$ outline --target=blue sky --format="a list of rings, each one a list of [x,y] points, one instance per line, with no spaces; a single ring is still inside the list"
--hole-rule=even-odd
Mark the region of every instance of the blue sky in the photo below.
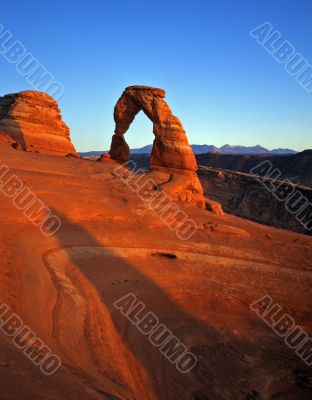
[[[248,145],[260,144],[269,148],[286,147],[301,150],[312,147],[311,139],[312,121],[312,94],[306,93],[298,83],[249,35],[249,31],[267,20],[312,64],[311,27],[312,4],[311,0],[264,0],[260,1],[244,0],[199,0],[187,1],[159,0],[155,1],[121,0],[116,1],[92,0],[85,2],[56,0],[52,2],[15,0],[1,5],[0,23],[14,35],[65,87],[65,93],[59,102],[65,122],[70,126],[72,140],[79,151],[108,149],[114,129],[113,108],[126,85],[141,84],[164,88],[167,93],[167,100],[172,110],[181,120],[187,133],[190,143],[222,145],[226,143]],[[0,55],[1,86],[0,95],[34,88]],[[153,138],[151,122],[140,112],[126,136],[130,147],[139,147],[151,143]]]

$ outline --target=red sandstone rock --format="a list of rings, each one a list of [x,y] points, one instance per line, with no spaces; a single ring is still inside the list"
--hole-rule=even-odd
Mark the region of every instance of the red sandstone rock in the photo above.
[[[111,157],[109,153],[103,153],[97,161],[99,162],[106,161],[110,159],[111,159]]]
[[[204,229],[211,232],[227,235],[231,235],[245,237],[250,237],[250,235],[246,230],[235,227],[230,225],[222,224],[208,222],[204,224]]]
[[[58,105],[52,97],[42,92],[30,91],[24,91],[18,93],[5,95],[4,97],[0,97],[0,141],[12,144],[16,143],[27,151],[57,155],[76,154],[76,151],[70,139],[69,127],[63,122]]]
[[[118,160],[125,161],[129,160],[130,154],[130,149],[128,145],[125,140],[123,135],[115,134],[114,134],[112,138],[112,142],[111,147],[113,150],[113,152],[110,152],[111,157]]]
[[[155,136],[150,162],[151,168],[153,165],[195,171],[197,168],[195,157],[187,139],[186,134],[180,121],[172,112],[164,99],[165,95],[165,91],[161,89],[143,86],[130,86],[125,90],[115,106],[114,115],[116,126],[110,153],[114,159],[119,159],[120,155],[120,145],[117,151],[114,142],[116,139],[116,135],[123,138],[124,133],[126,132],[138,112],[142,110],[153,123],[153,132]],[[124,144],[124,151],[122,155],[126,156],[126,147]],[[118,144],[121,145],[121,138]]]
[[[159,183],[160,188],[168,193],[174,200],[177,200],[196,203],[200,208],[205,208],[205,201],[202,188],[196,173],[197,167],[197,163],[193,152],[188,142],[186,134],[180,121],[172,112],[165,100],[165,91],[161,89],[145,86],[131,86],[126,88],[116,105],[114,111],[114,117],[116,125],[115,134],[113,135],[110,153],[111,158],[121,161],[127,161],[130,156],[130,150],[124,138],[124,135],[137,114],[142,110],[153,123],[153,132],[155,136],[150,161],[150,169],[154,171],[159,171],[169,175],[164,181]],[[155,179],[159,179],[159,174],[155,173]],[[220,214],[221,205],[219,207],[216,214]],[[213,207],[210,211],[215,212],[217,208]]]
[[[17,142],[7,133],[3,131],[0,131],[0,143],[9,144],[12,146],[17,145]]]
[[[177,200],[185,202],[191,202],[195,204],[199,207],[205,209],[205,200],[201,184],[195,171],[191,171],[178,169],[169,168],[154,166],[150,174],[150,176],[156,181],[158,181],[159,187],[169,195],[173,200]]]
[[[63,367],[53,375],[45,376],[1,329],[0,338],[0,400],[97,400],[101,399],[138,400],[202,400],[293,399],[308,400],[312,398],[311,371],[288,345],[248,306],[268,293],[282,309],[280,315],[287,312],[311,337],[312,327],[311,295],[312,237],[268,227],[227,214],[221,217],[195,207],[181,206],[200,229],[188,240],[181,240],[157,214],[122,182],[113,178],[113,172],[121,166],[114,160],[101,163],[13,151],[4,143],[0,147],[0,161],[12,171],[5,179],[16,173],[61,220],[63,226],[48,240],[5,195],[0,195],[0,253],[1,257],[0,300],[8,305],[62,361]],[[197,367],[183,375],[138,328],[116,309],[113,303],[129,293],[134,293],[145,306],[143,313],[152,312],[198,359]],[[160,171],[152,171],[145,175],[156,174],[170,176]],[[26,343],[31,344],[38,350],[38,342]],[[136,310],[131,313],[141,319]]]
[[[224,213],[221,204],[217,202],[210,199],[205,199],[205,201],[206,209],[212,212],[217,215],[224,215]]]

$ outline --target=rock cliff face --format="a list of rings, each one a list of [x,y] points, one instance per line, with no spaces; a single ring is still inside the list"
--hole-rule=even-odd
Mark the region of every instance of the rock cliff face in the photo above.
[[[265,160],[269,160],[275,168],[278,168],[282,174],[282,179],[288,178],[294,183],[310,187],[312,187],[312,171],[311,167],[312,161],[312,150],[305,150],[305,151],[292,155],[274,155],[270,154],[254,155],[243,155],[221,154],[216,154],[210,153],[200,154],[196,156],[198,164],[202,166],[206,166],[214,168],[219,168],[232,171],[242,172],[248,174],[250,170]]]
[[[302,233],[311,234],[311,231],[305,229],[301,223],[287,209],[284,202],[279,201],[258,181],[256,177],[249,174],[223,170],[207,167],[199,166],[198,174],[204,190],[205,195],[214,200],[221,203],[222,207],[226,212],[264,224],[269,225]],[[312,202],[312,189],[301,186],[296,186],[296,189],[310,202]]]
[[[70,139],[69,130],[68,126],[63,122],[58,105],[54,99],[45,93],[33,91],[25,91],[6,95],[0,98],[0,142],[8,143],[15,147],[28,151],[62,156],[70,154],[76,155],[76,151]]]
[[[144,86],[131,86],[126,88],[116,105],[114,111],[114,117],[116,125],[115,132],[113,136],[110,152],[111,158],[122,161],[127,161],[130,156],[130,150],[125,140],[124,135],[137,114],[142,110],[153,123],[153,132],[155,136],[149,166],[154,173],[164,173],[162,177],[158,176],[155,178],[163,180],[157,184],[174,199],[190,202],[194,202],[200,207],[205,208],[205,202],[201,185],[196,174],[197,164],[194,154],[187,140],[186,134],[180,121],[172,112],[165,100],[165,91],[161,89]]]

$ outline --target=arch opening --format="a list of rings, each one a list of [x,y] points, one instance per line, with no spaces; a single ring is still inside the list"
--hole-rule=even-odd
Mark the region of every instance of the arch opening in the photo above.
[[[129,160],[131,155],[129,146],[124,137],[138,113],[141,111],[152,121],[154,138],[151,152],[149,160],[150,177],[154,176],[156,184],[154,186],[167,193],[171,199],[175,199],[187,202],[196,202],[199,207],[205,208],[205,201],[201,184],[196,173],[197,167],[197,163],[193,152],[188,142],[186,134],[180,121],[172,112],[165,100],[165,91],[161,89],[144,86],[130,86],[124,90],[114,109],[115,131],[113,136],[109,154],[111,158],[123,162]]]

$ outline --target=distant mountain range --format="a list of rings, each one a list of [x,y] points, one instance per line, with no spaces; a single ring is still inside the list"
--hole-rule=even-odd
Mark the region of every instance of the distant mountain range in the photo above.
[[[249,146],[236,145],[232,146],[227,144],[219,148],[213,145],[209,145],[203,144],[205,145],[192,145],[192,148],[195,154],[212,153],[230,154],[245,155],[270,154],[296,154],[297,152],[293,150],[289,149],[284,149],[280,148],[272,150],[269,150],[264,147],[259,145],[253,146],[247,147]]]
[[[293,150],[289,149],[284,149],[280,148],[272,150],[269,150],[259,145],[249,147],[247,146],[237,145],[233,146],[226,144],[219,148],[213,145],[206,145],[208,144],[198,145],[195,144],[191,146],[195,154],[213,153],[241,155],[248,155],[271,154],[279,155],[292,154],[296,154],[297,152]],[[152,145],[148,145],[140,148],[131,149],[131,154],[150,154],[152,150]],[[80,152],[79,155],[88,157],[93,156],[98,156],[108,151],[91,151],[89,152]]]

